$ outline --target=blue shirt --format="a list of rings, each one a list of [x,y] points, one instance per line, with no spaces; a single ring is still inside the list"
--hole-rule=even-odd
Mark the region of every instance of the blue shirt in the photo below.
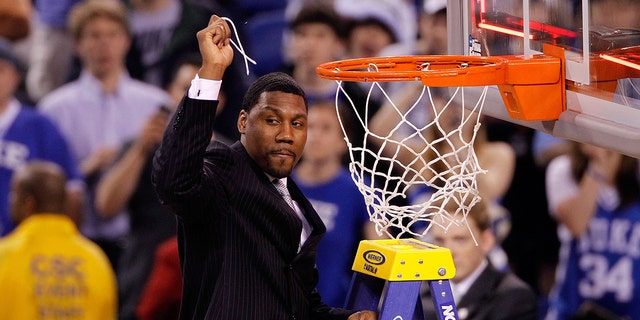
[[[561,251],[556,287],[550,297],[550,309],[546,319],[551,320],[569,319],[583,303],[590,301],[620,316],[626,316],[633,320],[640,320],[640,200],[623,208],[611,211],[599,207],[596,214],[592,219],[586,232],[580,237],[571,241],[568,252]]]
[[[52,27],[65,28],[67,23],[67,17],[73,6],[82,0],[37,0],[35,3],[35,10],[37,11],[39,20],[43,23]]]
[[[332,307],[343,307],[350,284],[353,273],[351,269],[359,241],[363,239],[362,234],[363,226],[370,221],[367,208],[362,195],[352,180],[350,174],[346,169],[342,169],[336,178],[324,184],[312,186],[308,186],[296,179],[295,172],[292,177],[309,200],[323,221],[327,229],[326,233],[319,245],[316,262],[319,273],[319,282],[317,287],[323,302]]]
[[[125,72],[121,77],[114,94],[106,94],[102,89],[101,82],[85,70],[78,79],[63,86],[46,95],[39,103],[38,107],[57,125],[68,143],[75,161],[79,164],[86,158],[101,148],[110,147],[118,150],[127,142],[137,137],[146,122],[161,106],[170,104],[171,100],[164,90],[132,78]],[[93,239],[115,239],[123,235],[128,229],[127,215],[121,214],[108,221],[98,217],[93,208],[94,182],[93,178],[88,184],[88,194],[81,231],[86,236]]]
[[[10,188],[10,182],[15,169],[26,162],[36,159],[50,161],[60,165],[70,181],[80,181],[81,177],[75,162],[71,156],[65,140],[53,123],[47,118],[31,108],[20,106],[18,102],[14,100],[3,114],[3,118],[9,115],[11,119],[7,119],[6,127],[2,131],[0,139],[0,235],[4,236],[15,228],[9,217],[9,210],[8,199]]]

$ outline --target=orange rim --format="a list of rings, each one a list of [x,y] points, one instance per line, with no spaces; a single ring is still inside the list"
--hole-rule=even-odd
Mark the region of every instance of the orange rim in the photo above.
[[[422,81],[424,85],[433,86],[476,86],[495,85],[504,83],[508,60],[501,57],[463,56],[405,56],[383,57],[350,59],[324,63],[317,67],[316,71],[320,77],[333,80],[361,82]]]

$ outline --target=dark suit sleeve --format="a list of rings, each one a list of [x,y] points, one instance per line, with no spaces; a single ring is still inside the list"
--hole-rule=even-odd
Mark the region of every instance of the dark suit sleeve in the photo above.
[[[343,320],[347,319],[352,314],[356,312],[355,310],[349,310],[338,308],[332,308],[323,303],[317,290],[315,288],[311,294],[312,314],[312,320]]]
[[[218,101],[191,99],[185,96],[164,133],[163,139],[154,157],[153,164],[152,179],[158,195],[162,203],[169,205],[178,215],[185,212],[184,204],[197,200],[204,180],[203,173],[204,153],[213,133],[216,109]]]
[[[537,304],[537,299],[534,292],[512,274],[508,274],[498,289],[499,295],[494,299],[492,308],[493,312],[491,319],[500,320],[518,319],[521,320],[534,320],[538,319]]]

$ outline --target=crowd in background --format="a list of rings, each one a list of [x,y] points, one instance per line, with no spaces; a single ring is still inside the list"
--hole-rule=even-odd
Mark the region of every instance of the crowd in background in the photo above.
[[[390,55],[447,54],[446,0],[24,0],[24,9],[14,8],[16,19],[8,28],[0,22],[0,231],[4,237],[17,227],[9,217],[9,184],[14,170],[31,159],[51,160],[65,169],[69,199],[66,211],[77,224],[81,234],[100,246],[110,261],[117,281],[119,319],[176,319],[179,306],[180,274],[174,215],[157,201],[150,178],[151,159],[172,114],[199,68],[199,50],[195,34],[208,23],[211,13],[231,18],[247,55],[258,62],[245,73],[245,61],[240,53],[225,73],[214,139],[234,142],[240,136],[235,125],[247,85],[258,76],[275,71],[290,73],[305,90],[310,108],[309,121],[319,121],[324,127],[312,127],[310,123],[308,148],[293,175],[327,225],[327,235],[318,252],[321,292],[334,305],[344,300],[350,279],[350,266],[358,240],[377,237],[366,216],[366,207],[357,189],[350,184],[341,132],[329,112],[335,102],[336,82],[319,78],[315,72],[317,64],[340,59]],[[634,212],[640,198],[636,160],[558,140],[545,154],[536,144],[542,138],[534,130],[496,119],[482,117],[482,137],[476,146],[481,167],[491,169],[479,184],[490,208],[492,228],[496,235],[497,255],[489,255],[492,264],[502,271],[510,271],[536,293],[539,318],[544,318],[547,308],[553,315],[565,313],[568,302],[560,304],[564,280],[555,269],[577,261],[582,253],[575,243],[592,229],[607,228],[607,214],[632,215],[617,229],[639,237],[616,253],[634,255],[616,270],[619,277],[606,280],[632,281],[640,288],[640,220]],[[360,109],[346,118],[364,117],[383,127],[389,119],[383,97],[367,96],[367,89],[356,83],[346,84],[345,89]],[[639,301],[638,288],[610,288],[605,280],[594,278],[590,297],[598,298],[598,289],[625,296],[625,301]],[[387,88],[396,98],[416,90],[409,86]],[[357,127],[349,132],[352,141],[363,141]],[[589,254],[593,257],[605,250],[594,243]],[[429,121],[429,114],[414,114],[415,121]],[[616,277],[604,271],[589,276]],[[609,262],[592,260],[595,269]],[[631,314],[632,319],[640,319],[640,314]],[[610,308],[624,308],[612,302]]]

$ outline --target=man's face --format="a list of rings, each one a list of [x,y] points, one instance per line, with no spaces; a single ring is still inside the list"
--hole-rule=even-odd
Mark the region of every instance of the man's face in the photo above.
[[[172,98],[174,102],[174,106],[177,106],[191,85],[191,81],[199,71],[199,67],[189,64],[182,64],[176,72],[174,77],[168,86],[167,91]]]
[[[28,215],[29,211],[25,197],[25,193],[22,188],[21,183],[24,179],[25,173],[21,170],[15,171],[10,184],[10,190],[8,199],[9,205],[9,216],[12,222],[16,225],[25,219]]]
[[[480,231],[473,220],[469,218],[468,221],[470,228],[473,232],[478,243],[476,244],[466,225],[452,225],[446,232],[441,228],[435,227],[430,230],[430,233],[433,238],[433,244],[450,249],[456,269],[456,274],[452,281],[456,283],[461,281],[468,277],[483,261],[494,243],[492,234],[490,230]]]
[[[94,76],[99,77],[112,71],[124,67],[124,60],[130,44],[129,36],[123,26],[119,23],[111,19],[103,17],[98,17],[86,24],[76,44],[76,50],[85,68],[89,70]]]
[[[335,108],[330,104],[320,104],[309,107],[308,118],[308,140],[304,150],[304,161],[310,161],[320,163],[330,161],[341,161],[342,155],[346,152],[347,148],[344,137]]]
[[[322,23],[307,23],[297,26],[293,31],[289,50],[289,54],[296,65],[301,67],[306,66],[313,69],[319,64],[335,60],[345,50],[342,42],[338,37],[330,26]]]
[[[380,26],[373,24],[363,24],[355,27],[351,32],[349,39],[349,54],[351,58],[358,58],[378,56],[383,49],[393,43],[393,39],[391,35]]]
[[[20,83],[21,79],[19,72],[16,69],[13,64],[7,61],[0,59],[0,105],[1,107],[4,103],[8,103],[11,98],[12,98]]]
[[[265,173],[277,178],[282,178],[289,175],[301,156],[307,139],[307,112],[304,100],[301,96],[278,91],[262,93],[256,106],[254,106],[248,114],[245,110],[241,111],[238,120],[238,129],[241,134],[241,141],[250,156]]]

